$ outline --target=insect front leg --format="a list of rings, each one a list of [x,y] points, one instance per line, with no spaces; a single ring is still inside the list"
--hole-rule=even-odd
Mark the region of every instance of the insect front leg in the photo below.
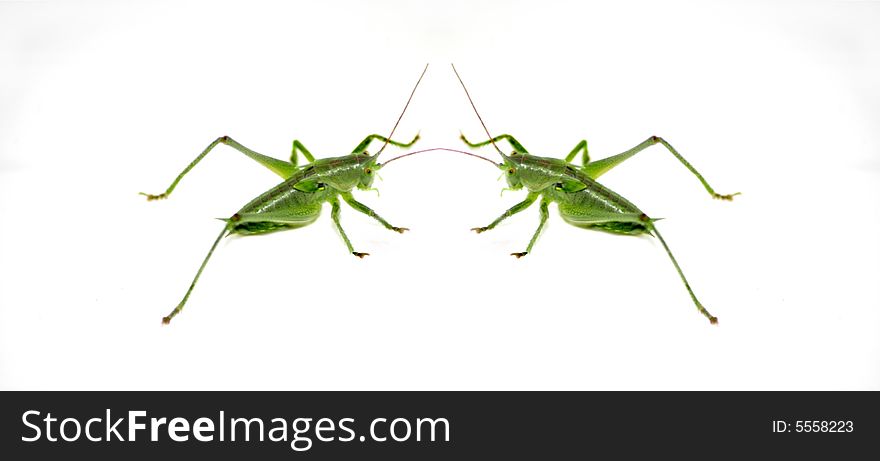
[[[513,147],[516,152],[522,153],[526,153],[528,152],[521,143],[520,143],[512,136],[508,134],[503,134],[482,142],[473,143],[468,140],[462,132],[459,138],[463,141],[470,147],[474,148],[481,147],[491,144],[493,145],[500,140],[506,140]]]
[[[362,259],[370,254],[368,253],[359,252],[355,251],[349,239],[341,225],[340,220],[340,216],[341,208],[337,197],[333,197],[330,201],[332,207],[331,214],[331,218],[341,235],[350,253],[355,256]]]
[[[378,140],[388,144],[400,147],[407,148],[412,146],[420,139],[420,135],[417,133],[411,141],[407,143],[392,140],[377,134],[368,135],[352,152],[354,154],[359,154],[365,152],[368,147],[374,140]]]
[[[260,154],[240,144],[228,136],[222,136],[215,140],[208,146],[179,174],[166,191],[160,194],[149,194],[141,192],[140,195],[145,195],[149,201],[167,198],[175,188],[181,179],[205,157],[213,148],[222,143],[232,147],[251,158],[280,176],[284,179],[289,178],[296,170],[296,166],[290,163]]]
[[[380,216],[373,210],[364,204],[356,200],[350,192],[344,192],[340,194],[345,201],[354,209],[376,220],[387,229],[400,233],[410,230],[407,228],[393,226]]]
[[[696,176],[710,195],[714,198],[724,200],[732,200],[733,196],[740,194],[738,193],[724,195],[716,193],[714,190],[697,170],[673,148],[670,144],[660,137],[652,136],[635,147],[622,153],[587,164],[583,167],[583,171],[593,179],[597,178],[626,160],[645,149],[658,143],[663,145],[671,153],[690,171]]]
[[[526,199],[510,208],[490,224],[488,226],[473,228],[470,230],[480,233],[493,229],[502,221],[507,218],[528,208],[538,198],[540,194],[535,192],[529,192]]]
[[[522,252],[514,253],[510,254],[518,259],[530,253],[538,237],[546,223],[549,217],[549,211],[548,207],[550,202],[546,199],[542,201],[540,208],[540,222],[538,227],[532,237],[527,247],[526,251]]]

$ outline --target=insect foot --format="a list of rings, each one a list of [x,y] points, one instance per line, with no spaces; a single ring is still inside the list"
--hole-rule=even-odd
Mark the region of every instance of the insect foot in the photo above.
[[[527,252],[517,252],[515,253],[511,253],[511,255],[517,257],[515,258],[519,259],[523,257],[529,253]]]
[[[410,230],[409,228],[401,227],[396,227],[392,226],[391,230],[402,234],[403,233]]]
[[[352,252],[353,255],[361,259],[362,259],[366,256],[369,256],[369,253],[356,252]]]
[[[721,200],[732,201],[734,196],[739,195],[742,193],[738,192],[736,193],[724,195],[715,193],[713,194],[713,198]]]
[[[148,201],[151,201],[163,199],[167,198],[167,193],[164,193],[156,195],[139,192],[139,195],[142,195],[146,197]]]
[[[705,316],[709,320],[711,325],[718,325],[718,318],[709,313],[707,309],[700,302],[695,300],[695,303],[699,312]]]
[[[486,227],[478,227],[469,229],[479,234],[489,229]]]

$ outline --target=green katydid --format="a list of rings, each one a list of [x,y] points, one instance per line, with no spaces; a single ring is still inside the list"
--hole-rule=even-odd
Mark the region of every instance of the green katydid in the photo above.
[[[660,137],[652,136],[637,146],[617,155],[590,162],[586,140],[580,141],[564,160],[555,158],[531,155],[514,137],[508,134],[493,137],[480,116],[461,78],[453,66],[454,71],[489,139],[482,142],[472,143],[462,133],[461,138],[471,148],[493,145],[503,160],[498,166],[503,171],[510,189],[517,190],[524,188],[529,192],[526,198],[506,211],[489,225],[471,229],[479,234],[492,229],[505,219],[526,209],[540,198],[540,222],[525,251],[512,253],[517,259],[527,255],[532,249],[549,216],[548,204],[556,202],[562,219],[574,226],[624,235],[652,235],[657,237],[668,255],[698,310],[714,325],[718,321],[698,300],[668,246],[656,227],[655,221],[629,201],[595,180],[603,174],[648,147],[658,143],[663,145],[689,170],[696,176],[713,198],[730,201],[738,193],[726,195],[716,193],[699,172],[668,143]],[[502,140],[507,141],[514,150],[507,156],[495,143]],[[582,165],[578,166],[571,163],[578,153],[582,153]]]
[[[350,253],[361,259],[369,254],[355,251],[340,223],[340,197],[354,209],[373,218],[390,230],[403,233],[407,228],[393,226],[370,208],[355,199],[352,194],[352,189],[370,190],[376,173],[383,165],[378,162],[378,157],[388,144],[404,148],[412,146],[419,138],[418,134],[409,142],[405,143],[392,140],[394,133],[427,69],[426,65],[390,134],[386,137],[376,134],[369,135],[348,155],[337,157],[315,159],[300,141],[294,139],[290,163],[260,154],[240,144],[228,136],[223,136],[215,140],[182,171],[164,193],[156,195],[141,193],[149,200],[163,199],[169,196],[183,177],[215,147],[222,143],[234,148],[280,176],[284,181],[255,198],[227,219],[223,219],[225,225],[208,252],[182,300],[162,321],[166,325],[182,310],[207,263],[222,238],[231,234],[254,235],[303,227],[316,221],[325,201],[331,204],[331,217]],[[367,148],[375,139],[384,142],[381,148],[374,156],[368,153]],[[298,153],[303,155],[308,163],[304,165],[298,165]]]

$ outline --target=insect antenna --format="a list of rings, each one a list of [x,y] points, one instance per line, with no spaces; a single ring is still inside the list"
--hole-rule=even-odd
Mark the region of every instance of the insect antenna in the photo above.
[[[374,157],[377,158],[384,150],[392,138],[395,131],[407,109],[418,87],[428,68],[429,64],[426,65],[424,69],[416,83],[401,113],[384,143],[380,149]]]
[[[383,167],[389,163],[396,160],[413,155],[427,152],[436,151],[443,151],[454,152],[462,154],[486,161],[496,167],[504,166],[500,164],[497,164],[493,161],[484,157],[468,152],[454,149],[444,148],[428,148],[430,149],[425,149],[411,152],[395,157],[382,164]]]
[[[490,133],[487,127],[479,113],[463,81],[455,68],[454,64],[451,64],[452,68],[462,87],[473,109],[484,129],[490,141],[500,155],[504,158],[506,157],[505,155],[497,145],[494,139]]]

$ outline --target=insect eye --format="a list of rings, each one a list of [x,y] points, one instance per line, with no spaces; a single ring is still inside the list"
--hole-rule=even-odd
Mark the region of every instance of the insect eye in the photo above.
[[[515,174],[515,168],[511,168],[508,170],[508,174],[511,175]]]
[[[371,174],[371,168],[367,168],[363,171],[368,175]]]

